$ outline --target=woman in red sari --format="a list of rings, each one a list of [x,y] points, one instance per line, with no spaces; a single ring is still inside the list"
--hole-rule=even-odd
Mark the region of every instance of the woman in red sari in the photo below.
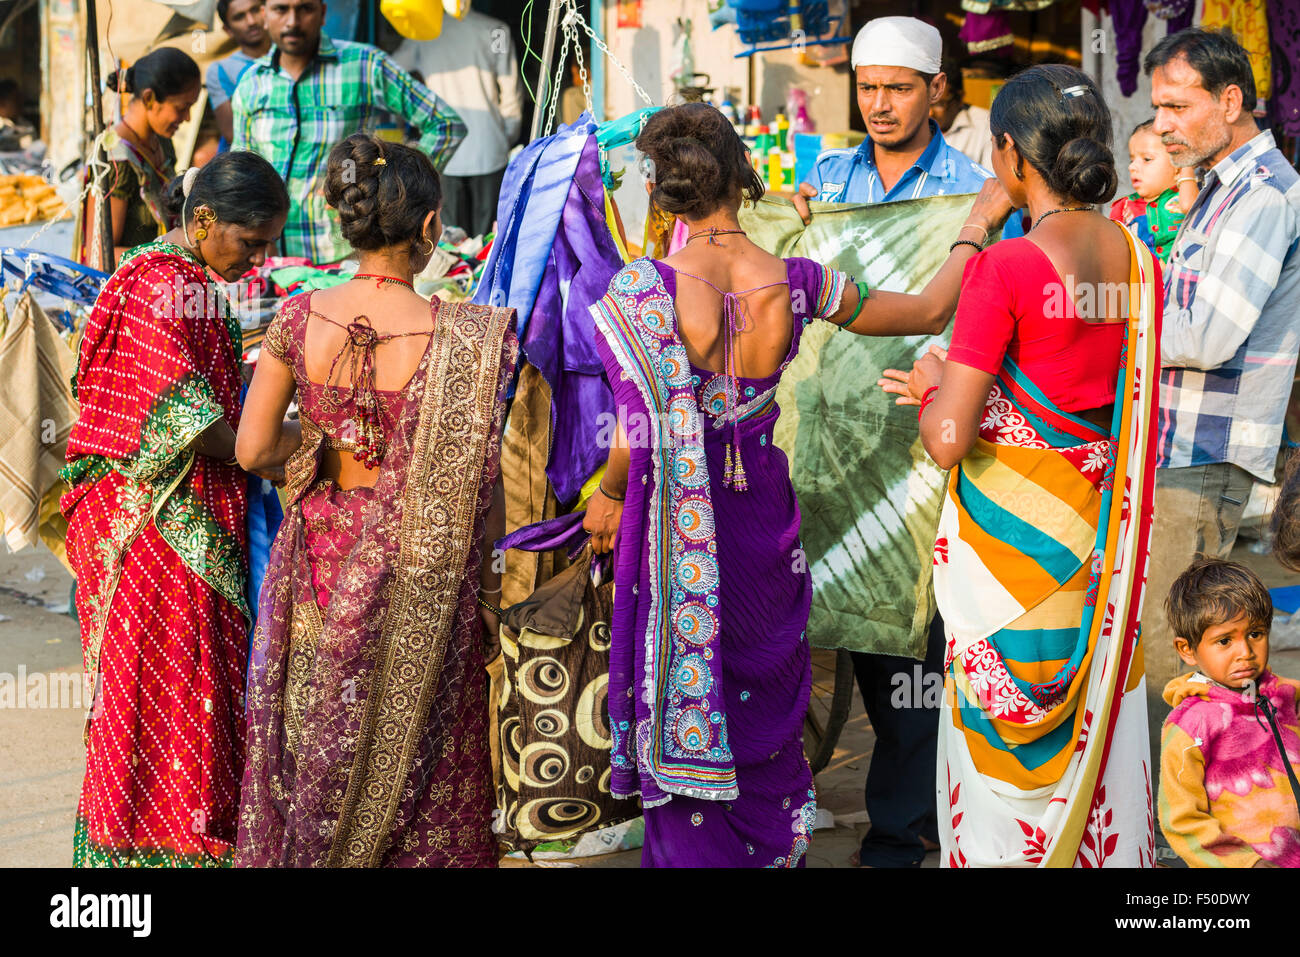
[[[79,581],[76,599],[86,669],[94,691],[86,729],[87,767],[76,818],[73,862],[78,866],[217,866],[231,862],[243,760],[243,694],[249,615],[246,598],[246,477],[232,459],[240,411],[241,331],[211,273],[230,283],[263,260],[285,222],[289,198],[274,168],[251,152],[231,152],[186,176],[179,228],[133,251],[108,280],[94,306],[81,343],[74,387],[81,413],[69,440],[62,511],[69,521],[66,551]]]

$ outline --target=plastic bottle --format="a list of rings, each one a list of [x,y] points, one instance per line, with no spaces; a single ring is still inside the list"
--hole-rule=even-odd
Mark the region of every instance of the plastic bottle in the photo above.
[[[745,136],[749,138],[756,138],[762,124],[761,113],[758,106],[750,105],[748,113],[748,121],[745,128]]]
[[[777,146],[783,151],[787,149],[788,136],[790,125],[787,116],[782,113],[778,113],[775,118],[773,126],[776,137]]]
[[[807,110],[807,99],[806,92],[800,88],[791,88],[787,103],[787,107],[792,117],[790,128],[792,134],[799,133],[812,133],[816,131],[815,125],[809,116]]]
[[[796,114],[795,119],[792,123],[792,128],[793,132],[812,133],[816,132],[816,126],[807,112],[806,104],[801,103]]]
[[[734,129],[740,127],[739,120],[735,107],[730,97],[730,90],[726,89],[723,93],[720,107],[720,111],[732,125]]]
[[[767,173],[768,187],[775,191],[780,191],[783,187],[782,152],[774,145],[769,151],[768,156]]]
[[[792,150],[782,150],[780,154],[782,179],[783,188],[787,190],[793,190],[795,186],[795,156]]]

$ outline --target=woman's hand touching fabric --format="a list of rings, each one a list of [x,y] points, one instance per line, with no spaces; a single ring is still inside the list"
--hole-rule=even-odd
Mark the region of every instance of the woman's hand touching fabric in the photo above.
[[[882,371],[882,378],[877,381],[884,392],[897,395],[896,405],[918,406],[928,389],[939,386],[942,380],[947,351],[936,345],[931,345],[926,353],[914,363],[913,368],[909,371],[886,369]]]

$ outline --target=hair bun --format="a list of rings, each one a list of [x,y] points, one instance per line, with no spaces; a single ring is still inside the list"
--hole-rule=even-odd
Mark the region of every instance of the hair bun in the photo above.
[[[162,206],[171,224],[180,223],[186,203],[186,193],[184,187],[185,174],[178,174],[170,180],[163,191],[162,200]]]
[[[699,219],[732,200],[738,192],[755,201],[764,194],[763,184],[751,165],[746,148],[727,119],[714,106],[693,102],[663,108],[649,118],[636,141],[637,148],[651,165],[654,188],[651,194],[652,203],[665,212],[691,219]]]
[[[1057,154],[1049,179],[1049,185],[1057,192],[1088,204],[1094,205],[1107,201],[1114,196],[1118,183],[1114,157],[1110,148],[1103,143],[1090,137],[1077,137],[1066,142]]]
[[[134,68],[129,66],[123,69],[112,71],[105,80],[105,89],[110,92],[118,92],[130,94],[135,92],[134,85]],[[119,91],[119,82],[121,86]]]
[[[668,212],[674,214],[691,213],[719,194],[723,186],[723,171],[717,157],[699,139],[689,136],[678,136],[668,141],[656,170],[655,203]]]
[[[365,133],[355,133],[336,144],[329,153],[324,193],[327,203],[337,211],[343,238],[356,249],[371,250],[404,242],[419,241],[428,212],[441,206],[441,183],[428,156],[417,150],[399,144],[385,142]]]

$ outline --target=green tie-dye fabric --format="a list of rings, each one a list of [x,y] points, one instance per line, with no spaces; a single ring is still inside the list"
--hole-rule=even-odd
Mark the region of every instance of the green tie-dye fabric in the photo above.
[[[782,410],[774,440],[788,454],[802,515],[802,539],[815,586],[808,636],[814,646],[923,657],[929,623],[934,611],[931,558],[946,473],[937,468],[920,445],[915,407],[900,407],[875,384],[884,368],[908,369],[932,341],[946,344],[948,337],[863,338],[819,321],[805,331],[798,356],[783,375],[777,396]],[[871,288],[918,293],[941,266],[974,200],[969,194],[868,205],[811,203],[813,221],[805,228],[789,202],[767,198],[741,213],[741,225],[756,243],[780,257],[805,256],[867,281]]]

